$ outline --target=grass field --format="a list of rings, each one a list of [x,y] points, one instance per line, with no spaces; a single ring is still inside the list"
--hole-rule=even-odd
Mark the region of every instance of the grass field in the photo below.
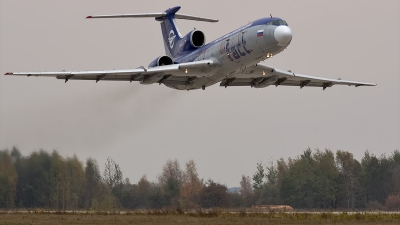
[[[217,224],[221,225],[234,224],[361,224],[400,224],[400,213],[304,213],[300,212],[288,213],[248,213],[240,212],[236,213],[213,211],[206,213],[202,212],[186,213],[175,211],[164,212],[160,211],[153,211],[151,212],[128,212],[124,213],[94,212],[80,212],[76,213],[54,212],[0,212],[0,224],[17,224],[21,225],[28,224],[125,224],[167,224]]]

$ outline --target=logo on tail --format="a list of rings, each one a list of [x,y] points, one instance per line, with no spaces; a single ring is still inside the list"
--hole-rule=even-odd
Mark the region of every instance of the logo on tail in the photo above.
[[[174,44],[174,40],[176,37],[176,36],[173,30],[171,30],[169,34],[168,41],[169,39],[169,45],[171,49],[173,48]]]

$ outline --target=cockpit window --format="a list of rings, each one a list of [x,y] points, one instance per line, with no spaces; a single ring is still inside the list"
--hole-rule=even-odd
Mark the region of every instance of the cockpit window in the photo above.
[[[285,22],[287,21],[281,20],[273,20],[269,22],[268,21],[267,25],[276,25],[277,26],[284,25],[288,26],[289,25]]]

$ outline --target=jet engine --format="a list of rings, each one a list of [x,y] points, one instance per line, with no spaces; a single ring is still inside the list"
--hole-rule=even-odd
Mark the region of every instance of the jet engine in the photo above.
[[[149,64],[148,68],[154,67],[170,65],[174,63],[171,57],[164,55],[166,56],[162,56],[158,57]],[[140,81],[140,84],[153,84],[161,81],[164,77],[164,75],[160,74],[151,74],[153,75],[148,75],[144,76],[143,80]]]
[[[150,63],[148,67],[151,68],[149,67],[153,67],[169,65],[173,64],[173,61],[171,57],[164,55],[166,56],[161,56],[157,58]]]
[[[205,36],[203,32],[199,30],[193,30],[186,36],[189,38],[191,46],[195,48],[197,48],[202,47],[205,43],[206,41]]]

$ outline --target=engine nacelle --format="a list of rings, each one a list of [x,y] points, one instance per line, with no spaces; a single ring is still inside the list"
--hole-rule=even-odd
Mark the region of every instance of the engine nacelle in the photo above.
[[[198,30],[193,30],[189,32],[182,40],[185,44],[184,50],[192,50],[197,49],[203,46],[206,42],[206,37],[202,31]]]
[[[192,30],[187,36],[189,40],[192,47],[195,48],[199,48],[203,46],[206,42],[205,34],[202,31],[198,30]]]
[[[206,41],[206,40],[205,36],[203,32],[199,30],[193,30],[190,32],[185,36],[181,39],[180,39],[178,44],[180,47],[180,51],[192,51],[197,49],[205,45]]]
[[[171,57],[167,56],[161,56],[157,58],[150,63],[148,67],[153,67],[169,65],[173,64],[173,61]]]
[[[174,63],[171,57],[167,56],[160,56],[151,62],[148,67],[150,68],[152,67],[156,67],[161,66],[170,65]],[[146,75],[140,83],[141,84],[153,84],[158,82],[162,79],[164,75],[160,74],[156,74],[154,75]]]

